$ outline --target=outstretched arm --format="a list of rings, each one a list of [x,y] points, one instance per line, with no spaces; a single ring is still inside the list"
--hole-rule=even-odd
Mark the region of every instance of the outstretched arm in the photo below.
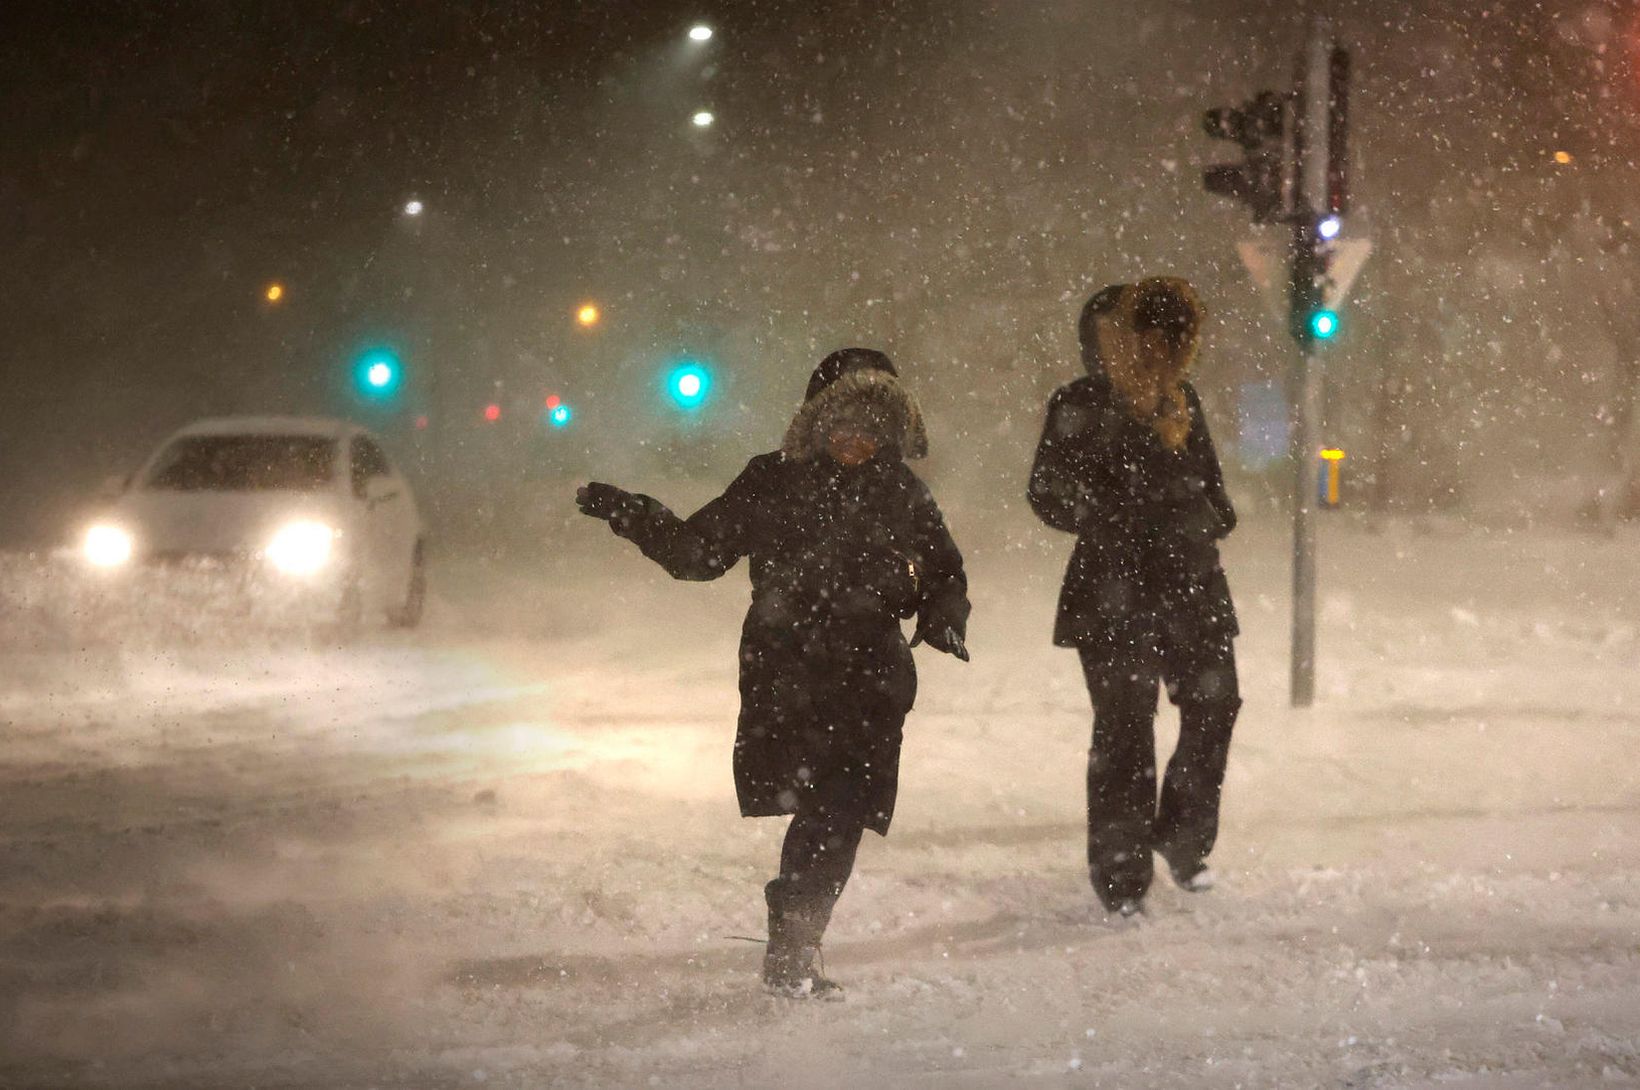
[[[608,521],[615,534],[635,543],[644,554],[677,579],[699,581],[719,578],[750,550],[750,525],[755,495],[749,466],[724,493],[684,520],[657,500],[601,483],[591,483],[578,490],[577,503],[584,514]]]

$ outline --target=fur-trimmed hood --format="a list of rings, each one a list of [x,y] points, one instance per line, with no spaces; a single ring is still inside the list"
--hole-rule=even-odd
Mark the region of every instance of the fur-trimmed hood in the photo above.
[[[884,447],[894,449],[907,459],[927,456],[928,442],[922,413],[915,399],[893,373],[867,366],[847,371],[818,391],[801,406],[787,429],[781,452],[796,461],[810,461],[824,453],[833,427],[843,420],[877,438]]]
[[[1183,447],[1192,423],[1182,386],[1199,353],[1205,313],[1196,291],[1186,280],[1170,277],[1157,277],[1106,289],[1091,300],[1083,315],[1084,361],[1091,374],[1107,376],[1131,414],[1154,428],[1166,446],[1177,451]]]

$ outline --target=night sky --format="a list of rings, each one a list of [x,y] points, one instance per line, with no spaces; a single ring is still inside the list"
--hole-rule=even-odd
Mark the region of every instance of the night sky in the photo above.
[[[1199,168],[1231,150],[1200,135],[1200,112],[1286,81],[1297,30],[1292,13],[1261,3],[797,3],[359,3],[9,3],[0,17],[0,246],[0,479],[5,482],[4,540],[60,539],[80,502],[107,474],[125,471],[170,429],[205,413],[292,411],[360,416],[405,450],[415,415],[429,415],[451,458],[489,400],[526,414],[550,390],[577,402],[579,461],[665,436],[668,424],[650,398],[655,370],[682,353],[715,361],[726,400],[705,441],[731,462],[770,444],[818,353],[854,340],[898,354],[946,431],[1006,475],[1048,389],[1075,374],[1072,316],[1092,286],[1150,271],[1182,271],[1200,281],[1219,320],[1219,397],[1252,374],[1279,374],[1283,349],[1232,251],[1244,215],[1200,191]],[[1358,222],[1380,247],[1339,355],[1340,421],[1365,420],[1388,357],[1421,381],[1408,407],[1442,419],[1461,397],[1491,425],[1560,417],[1573,441],[1593,428],[1606,378],[1558,383],[1547,340],[1604,369],[1612,348],[1579,348],[1581,295],[1544,263],[1585,224],[1627,214],[1634,112],[1632,12],[1605,3],[1550,9],[1513,0],[1495,5],[1346,3],[1339,26],[1357,50]],[[369,345],[392,345],[407,362],[402,401],[374,410],[353,400],[349,361]],[[1476,274],[1492,260],[1526,269],[1515,295]],[[595,336],[575,327],[574,308],[593,298],[607,317]],[[1536,322],[1496,332],[1477,314],[1516,316],[1528,301]],[[1501,377],[1492,340],[1531,360]],[[494,455],[497,474],[538,449],[525,444]],[[718,30],[704,48],[684,36],[697,18]],[[719,117],[709,131],[688,124],[701,107]],[[400,211],[414,197],[428,210],[413,221]],[[262,297],[274,280],[287,290],[277,306]],[[436,488],[441,459],[421,455]],[[1429,383],[1435,362],[1458,377]]]

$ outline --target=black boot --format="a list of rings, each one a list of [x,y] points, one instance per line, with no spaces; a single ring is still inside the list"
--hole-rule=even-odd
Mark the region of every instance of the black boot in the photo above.
[[[769,994],[792,999],[842,999],[843,988],[825,977],[818,969],[821,940],[836,900],[836,896],[804,895],[783,878],[778,878],[765,885],[769,936],[763,968],[763,982]]]

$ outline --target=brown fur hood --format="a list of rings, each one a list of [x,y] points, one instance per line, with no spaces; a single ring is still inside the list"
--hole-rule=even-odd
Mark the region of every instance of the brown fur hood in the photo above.
[[[1183,383],[1200,350],[1201,330],[1205,316],[1199,297],[1190,284],[1182,279],[1157,277],[1123,287],[1097,328],[1097,352],[1086,358],[1090,371],[1103,370],[1134,416],[1154,428],[1167,447],[1177,450],[1183,447],[1191,425]],[[1178,332],[1175,340],[1147,338],[1141,333],[1146,308],[1163,295],[1172,303]]]
[[[867,367],[848,371],[803,404],[789,425],[781,449],[788,458],[808,462],[824,452],[832,428],[842,420],[864,429],[886,447],[896,448],[904,458],[921,458],[927,456],[928,442],[922,413],[915,399],[892,373]]]

